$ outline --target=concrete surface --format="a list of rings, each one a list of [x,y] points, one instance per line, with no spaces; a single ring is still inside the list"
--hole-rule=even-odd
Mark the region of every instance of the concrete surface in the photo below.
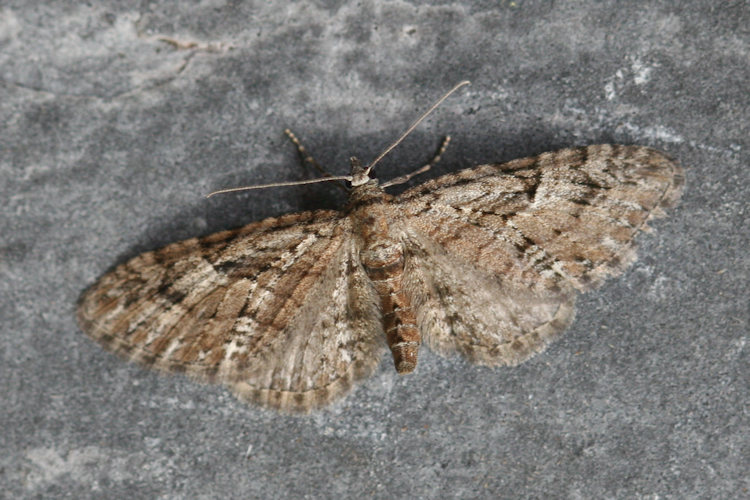
[[[750,496],[748,377],[750,141],[750,11],[747,2],[444,1],[226,2],[194,2],[1,2],[0,7],[0,316],[3,322],[0,349],[0,483],[7,498],[735,498]],[[381,180],[400,175],[429,158],[444,133],[454,140],[435,174],[577,144],[615,142],[649,145],[669,152],[687,168],[687,188],[680,205],[641,239],[641,259],[621,277],[580,298],[574,326],[545,353],[516,368],[481,368],[423,351],[418,371],[400,379],[386,357],[377,373],[340,404],[308,417],[285,417],[239,403],[223,389],[144,371],[103,351],[77,330],[74,306],[80,292],[115,262],[162,244],[291,211],[336,206],[343,198],[330,184],[202,198],[208,192],[225,186],[309,178],[281,130],[290,126],[329,170],[347,174],[349,155],[372,158],[439,95],[464,78],[473,85],[452,97],[378,168]]]

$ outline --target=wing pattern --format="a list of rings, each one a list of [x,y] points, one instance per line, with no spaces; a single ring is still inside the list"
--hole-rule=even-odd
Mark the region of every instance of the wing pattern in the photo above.
[[[485,165],[436,178],[393,198],[367,178],[353,188],[348,212],[322,211],[293,214],[177,243],[135,257],[106,274],[82,295],[77,316],[83,330],[107,349],[150,367],[227,385],[239,398],[284,411],[309,411],[348,393],[356,381],[372,373],[385,347],[384,317],[392,333],[408,327],[440,354],[459,353],[474,362],[488,365],[517,364],[542,349],[573,320],[576,291],[584,291],[621,272],[635,257],[635,235],[679,199],[684,180],[682,169],[660,152],[639,146],[598,145],[564,150],[500,164]],[[366,270],[362,263],[363,253],[371,260]]]
[[[286,411],[305,411],[346,393],[355,381],[369,374],[378,363],[383,345],[377,300],[356,259],[348,219],[333,211],[301,213],[255,223],[233,231],[220,232],[201,239],[191,239],[139,255],[104,276],[82,296],[78,311],[79,323],[88,334],[109,349],[148,366],[167,371],[185,373],[201,380],[227,383],[241,398]]]
[[[650,219],[664,214],[662,209],[673,206],[679,197],[684,180],[682,169],[660,152],[641,146],[595,145],[562,150],[500,164],[485,165],[440,177],[406,191],[399,200],[409,226],[442,246],[451,256],[523,285],[545,290],[569,286],[582,290],[595,286],[608,276],[619,274],[635,257],[634,237]]]
[[[422,334],[429,345],[441,353],[459,352],[474,362],[491,365],[519,363],[540,350],[572,321],[574,314],[574,290],[585,290],[601,283],[608,276],[618,274],[635,259],[635,236],[651,218],[663,215],[663,208],[675,205],[684,182],[681,168],[657,150],[635,146],[597,145],[553,152],[500,164],[485,165],[437,178],[404,192],[397,200],[403,214],[402,232],[408,254],[406,277]]]

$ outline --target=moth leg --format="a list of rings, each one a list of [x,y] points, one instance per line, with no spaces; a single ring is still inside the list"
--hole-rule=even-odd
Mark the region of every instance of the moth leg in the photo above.
[[[450,136],[446,136],[443,140],[435,155],[433,157],[428,163],[416,170],[408,174],[397,177],[381,184],[382,188],[405,183],[415,176],[426,172],[433,166],[438,163],[446,150],[451,139]]]
[[[326,171],[307,151],[293,132],[288,128],[283,131],[296,147],[302,161],[310,164],[324,177],[333,177],[333,175]],[[347,193],[350,191],[348,187],[339,183],[335,183],[339,188],[343,188]]]

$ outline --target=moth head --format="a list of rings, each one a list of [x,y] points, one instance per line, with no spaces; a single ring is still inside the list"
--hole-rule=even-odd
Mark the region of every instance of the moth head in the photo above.
[[[350,158],[351,169],[350,180],[352,187],[360,186],[365,184],[369,181],[374,179],[369,178],[369,169],[363,167],[359,159],[355,157]]]

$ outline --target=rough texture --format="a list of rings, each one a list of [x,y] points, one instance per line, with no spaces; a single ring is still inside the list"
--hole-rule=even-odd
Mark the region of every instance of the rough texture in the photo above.
[[[486,165],[443,176],[393,198],[353,159],[352,184],[347,210],[292,214],[177,243],[137,256],[104,276],[82,296],[77,315],[82,329],[108,349],[145,365],[230,385],[239,396],[282,411],[307,411],[330,403],[347,392],[356,381],[370,374],[379,360],[382,341],[387,339],[398,374],[414,372],[421,338],[442,353],[461,352],[471,360],[490,365],[517,364],[543,349],[549,340],[568,326],[573,315],[573,290],[591,288],[608,275],[618,274],[635,259],[635,236],[649,220],[677,202],[684,182],[682,169],[654,149],[633,146],[601,145],[563,150],[501,164]]]
[[[748,495],[748,329],[750,159],[748,9],[740,2],[365,2],[150,3],[96,2],[3,2],[0,12],[0,298],[0,483],[6,496],[17,498],[269,498],[310,497],[741,498]],[[424,163],[446,133],[454,138],[431,178],[483,164],[499,163],[569,147],[604,143],[639,144],[663,151],[686,168],[688,182],[679,204],[667,218],[648,223],[658,231],[638,237],[640,257],[618,278],[577,299],[577,320],[543,353],[514,368],[478,366],[422,348],[415,372],[398,378],[387,356],[349,397],[309,417],[286,416],[243,404],[223,388],[153,373],[115,358],[82,334],[75,322],[76,298],[112,266],[168,244],[291,213],[341,208],[346,200],[331,184],[203,198],[206,193],[223,187],[308,178],[282,130],[289,126],[331,173],[346,174],[350,155],[371,160],[432,100],[463,78],[473,86],[455,95],[377,167],[378,179],[392,179]]]

